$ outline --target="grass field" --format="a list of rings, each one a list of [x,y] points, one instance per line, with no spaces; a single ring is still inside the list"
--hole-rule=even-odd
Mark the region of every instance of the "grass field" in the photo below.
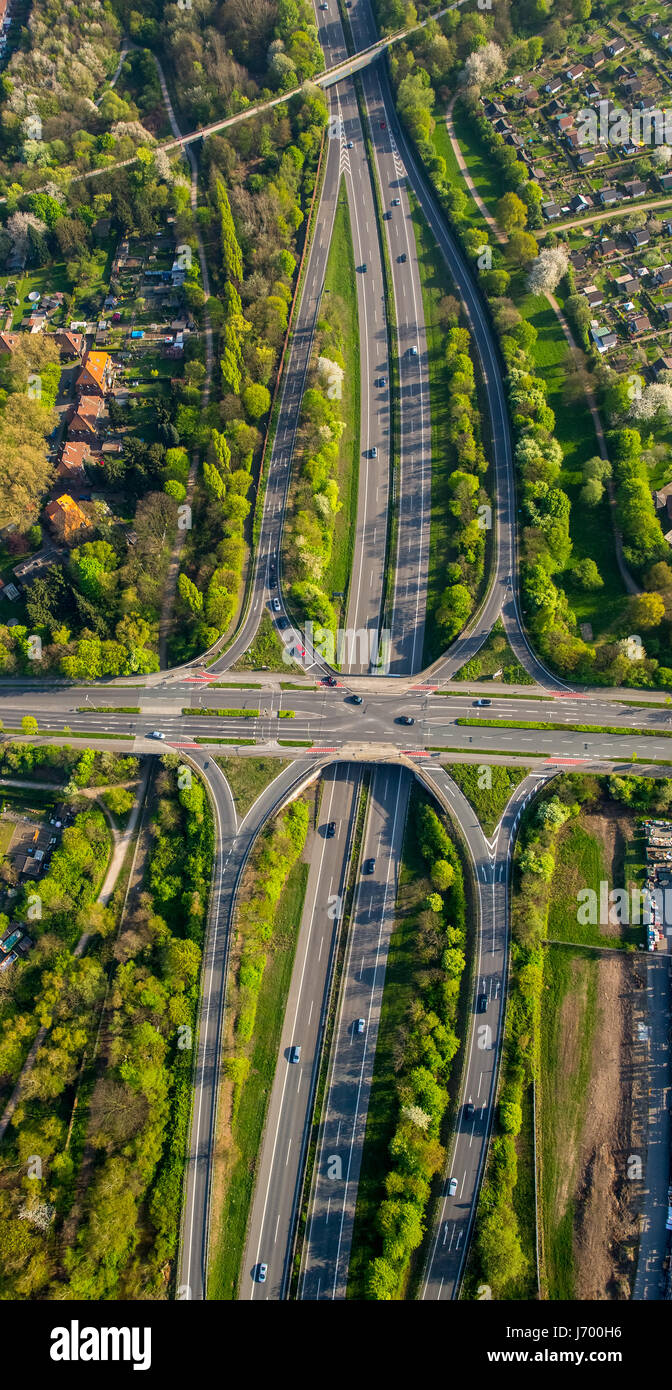
[[[614,855],[614,862],[605,862],[604,848],[595,835],[589,832],[578,818],[568,822],[558,837],[555,868],[550,893],[547,932],[549,939],[561,942],[571,942],[619,947],[628,943],[641,946],[643,939],[642,926],[616,926],[609,929],[613,934],[609,934],[598,924],[579,922],[577,918],[579,903],[576,895],[583,888],[593,889],[599,896],[600,881],[607,881],[610,887],[627,887],[628,878],[640,879],[638,840],[629,843],[624,857]]]
[[[540,1086],[539,1090],[541,1183],[540,1188],[540,1218],[543,1228],[545,1264],[550,1299],[570,1299],[574,1297],[574,1255],[573,1246],[574,1202],[571,1195],[585,1109],[586,1093],[590,1077],[592,1044],[597,1014],[597,957],[591,952],[575,952],[565,947],[551,946],[545,950],[544,971],[544,1000],[541,1016]]]
[[[264,611],[254,638],[248,651],[234,663],[233,670],[257,670],[264,669],[280,672],[289,672],[294,664],[282,662],[284,647],[280,640],[274,623],[269,613]]]
[[[360,448],[360,357],[355,265],[346,190],[341,182],[327,266],[321,314],[328,324],[323,346],[324,355],[330,356],[334,348],[341,353],[345,364],[342,398],[339,403],[339,413],[344,422],[344,429],[340,439],[337,479],[342,506],[335,520],[331,559],[324,576],[323,586],[327,593],[335,592],[347,594],[352,568],[357,512]],[[345,612],[347,599],[335,600],[337,611]]]
[[[496,827],[515,787],[525,778],[526,772],[525,768],[500,766],[483,766],[464,764],[447,765],[447,770],[473,806],[485,834],[490,835]]]
[[[236,758],[223,756],[215,760],[227,778],[234,800],[238,815],[242,819],[264,789],[271,782],[288,766],[289,762],[274,758]]]
[[[3,821],[0,824],[0,857],[4,857],[8,853],[14,833],[14,824]]]
[[[309,867],[300,859],[291,870],[276,913],[273,949],[269,953],[259,995],[248,1077],[242,1089],[232,1137],[236,1157],[228,1177],[225,1197],[219,1214],[215,1216],[209,1297],[216,1300],[235,1299],[244,1247],[247,1223],[265,1122],[266,1111],[274,1076]]]

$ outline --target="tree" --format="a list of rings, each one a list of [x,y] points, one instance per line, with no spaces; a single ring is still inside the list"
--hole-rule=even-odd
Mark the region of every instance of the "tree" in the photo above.
[[[599,572],[596,562],[591,557],[586,557],[578,562],[573,569],[573,573],[575,580],[579,587],[587,591],[599,589],[603,586],[604,582]]]
[[[665,603],[660,594],[653,592],[648,592],[631,597],[628,606],[628,619],[635,631],[642,629],[650,629],[658,626],[665,615]]]
[[[270,393],[267,387],[260,384],[251,384],[243,390],[242,400],[248,418],[256,421],[262,418],[269,410],[271,401]]]
[[[552,293],[566,273],[569,263],[568,252],[562,247],[558,246],[554,248],[544,248],[533,263],[528,274],[528,288],[532,294]]]
[[[33,716],[27,715],[22,717],[21,722],[22,734],[35,736],[38,732],[38,720]]]
[[[432,865],[430,872],[431,881],[434,887],[440,892],[448,891],[455,879],[455,871],[452,865],[446,859],[437,859]]]
[[[450,640],[457,635],[470,615],[473,604],[472,596],[466,586],[456,582],[446,588],[437,607],[436,614],[437,620],[444,630],[446,640]]]
[[[507,192],[498,200],[495,211],[496,219],[503,231],[509,234],[516,230],[525,228],[527,221],[527,208],[515,192]]]
[[[585,484],[581,490],[580,495],[582,502],[587,506],[591,508],[597,506],[602,499],[604,492],[603,484],[596,478],[591,478]]]
[[[469,54],[465,62],[462,79],[465,85],[480,88],[484,86],[491,86],[498,82],[504,74],[506,67],[505,59],[499,46],[493,41],[489,41]]]

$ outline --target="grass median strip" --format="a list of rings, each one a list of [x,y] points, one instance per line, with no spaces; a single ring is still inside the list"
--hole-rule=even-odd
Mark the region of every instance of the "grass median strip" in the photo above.
[[[117,706],[111,705],[95,706],[87,705],[76,707],[76,713],[125,714],[123,713],[139,714],[141,711],[139,706]]]
[[[246,709],[203,707],[183,707],[182,714],[185,716],[200,717],[198,716],[215,717],[250,718],[258,718],[260,714],[259,709]]]
[[[460,717],[455,721],[457,725],[473,727],[481,725],[487,727],[503,727],[524,730],[533,730],[559,732],[574,732],[616,735],[630,738],[640,736],[672,738],[672,730],[633,729],[622,726],[606,725],[596,725],[542,721],[518,721],[494,718],[488,719],[473,717]]]

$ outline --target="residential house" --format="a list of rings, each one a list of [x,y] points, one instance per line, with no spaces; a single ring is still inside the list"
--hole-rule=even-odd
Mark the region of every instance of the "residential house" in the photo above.
[[[652,326],[648,314],[639,314],[629,319],[627,324],[628,332],[631,337],[639,337],[648,332],[652,331]]]
[[[672,282],[672,266],[668,264],[653,272],[653,277],[652,277],[656,285],[661,286],[669,284]]]
[[[599,101],[602,95],[601,90],[591,79],[585,89],[585,95],[588,101],[591,102]]]
[[[596,159],[596,152],[592,149],[588,149],[580,152],[576,157],[577,168],[584,169],[593,165]]]
[[[0,335],[0,354],[11,354],[16,346],[21,335],[14,332],[2,332]]]
[[[605,187],[600,190],[598,195],[599,199],[604,207],[619,201],[619,196],[617,190],[612,187]]]
[[[576,251],[570,253],[569,259],[575,271],[581,271],[585,269],[587,265],[587,258],[584,253]]]
[[[79,392],[87,394],[97,394],[103,397],[111,386],[113,374],[113,360],[107,352],[88,350],[85,356],[82,368],[77,377],[76,387]]]
[[[84,334],[64,330],[56,331],[55,340],[57,345],[62,356],[66,358],[77,359],[81,357],[86,348],[86,339]]]
[[[559,134],[565,134],[574,124],[574,116],[571,114],[565,114],[558,117],[556,121],[556,128]]]
[[[614,278],[614,285],[619,295],[625,295],[629,298],[639,292],[640,286],[639,279],[631,274],[630,271]]]
[[[608,238],[604,238],[596,244],[595,250],[602,260],[609,259],[616,254],[618,250],[616,242],[612,239]]]
[[[547,115],[552,118],[559,115],[563,114],[565,110],[563,103],[555,99],[553,99],[547,106]]]
[[[625,95],[631,99],[640,93],[642,88],[641,79],[635,76],[624,78],[620,85]]]
[[[91,445],[97,440],[101,419],[104,409],[104,403],[102,397],[91,395],[86,395],[80,397],[70,419],[68,427],[68,438],[70,442],[85,442]]]
[[[672,190],[672,173],[658,175],[658,182],[662,191],[666,192]]]
[[[566,71],[565,75],[567,80],[574,84],[583,76],[584,76],[587,70],[583,64],[576,64]]]
[[[664,323],[669,326],[672,322],[672,303],[668,302],[663,305],[658,307],[660,315]]]
[[[604,327],[599,328],[591,328],[590,333],[597,351],[602,354],[617,345],[618,341],[618,336]]]
[[[642,182],[638,180],[632,180],[622,184],[623,191],[625,196],[630,199],[634,199],[644,196],[647,191],[646,185]]]
[[[663,355],[656,360],[652,365],[652,372],[656,380],[659,380],[663,373],[669,372],[672,373],[672,356]]]
[[[577,214],[584,211],[592,206],[591,200],[578,192],[571,200],[569,206],[572,213]]]
[[[661,42],[669,41],[672,31],[668,25],[658,22],[652,26],[650,31],[653,38]]]
[[[505,144],[511,147],[518,149],[522,148],[524,144],[524,140],[521,136],[514,132],[509,131],[504,138]]]
[[[562,79],[558,77],[553,77],[544,85],[544,90],[552,96],[555,96],[561,89],[563,84]]]
[[[652,490],[652,496],[657,516],[663,526],[664,530],[668,528],[668,524],[672,519],[672,483],[668,483],[663,488]]]
[[[76,545],[91,529],[90,523],[85,513],[69,494],[63,494],[47,505],[44,511],[58,538],[69,546]]]
[[[85,463],[99,463],[100,459],[93,456],[91,450],[93,446],[84,442],[73,442],[69,440],[64,443],[57,471],[57,476],[74,483],[80,484],[86,481],[86,476],[84,468]]]
[[[597,71],[603,66],[606,59],[605,54],[603,49],[599,49],[593,54],[589,55],[586,59],[587,66],[593,71]]]
[[[626,50],[627,46],[626,40],[619,36],[612,39],[604,45],[604,51],[608,58],[612,59],[621,55]]]
[[[594,285],[589,285],[582,291],[590,308],[594,309],[602,305],[604,301],[603,293],[599,288]]]
[[[628,231],[626,235],[633,249],[639,249],[649,243],[650,239],[650,235],[646,228],[641,228],[634,230]]]
[[[501,102],[495,101],[487,101],[484,105],[484,113],[487,119],[491,120],[498,116],[506,116],[506,108]]]
[[[561,209],[554,201],[541,205],[541,212],[546,221],[551,221],[555,220],[561,216]]]

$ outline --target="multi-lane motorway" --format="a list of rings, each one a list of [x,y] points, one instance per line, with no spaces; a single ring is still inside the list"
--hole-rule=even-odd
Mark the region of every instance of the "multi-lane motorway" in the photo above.
[[[265,478],[262,515],[246,612],[234,640],[206,671],[201,664],[95,690],[28,681],[0,682],[0,714],[8,731],[35,714],[42,737],[66,744],[70,730],[95,746],[151,754],[165,748],[193,761],[208,784],[216,821],[216,851],[205,954],[180,1258],[179,1297],[206,1298],[211,1207],[219,1070],[229,947],[238,883],[253,842],[268,818],[311,779],[322,776],[319,821],[310,850],[310,868],[278,1060],[258,1163],[239,1289],[241,1299],[287,1298],[295,1233],[339,931],[347,932],[308,1211],[297,1296],[309,1300],[345,1298],[357,1192],[409,791],[414,772],[451,816],[471,862],[478,921],[471,1029],[466,1039],[460,1110],[421,1293],[422,1299],[452,1299],[459,1292],[492,1125],[500,1059],[507,982],[509,866],[522,808],[542,783],[564,766],[663,772],[672,760],[670,713],[660,694],[572,690],[549,674],[529,646],[520,612],[512,451],[501,367],[477,284],[440,213],[396,118],[384,68],[366,65],[356,87],[336,0],[315,11],[328,69],[338,67],[339,84],[328,87],[330,127],[304,283],[282,381],[279,418]],[[275,673],[259,673],[255,690],[225,684],[226,672],[249,647],[263,615],[277,598],[283,618],[282,540],[300,410],[320,315],[326,313],[324,281],[340,184],[347,192],[355,258],[360,347],[360,482],[347,625],[354,637],[332,687],[317,682],[332,669],[290,625],[282,636],[304,665],[288,691]],[[411,189],[446,262],[471,330],[487,399],[494,498],[492,564],[487,592],[471,624],[430,671],[422,671],[431,510],[431,410],[422,292],[411,214]],[[440,764],[449,760],[524,762],[532,770],[513,795],[491,842],[486,840],[471,808]],[[452,678],[483,643],[501,611],[511,647],[536,684],[528,690],[490,690],[486,708]],[[240,821],[215,755],[238,741],[239,757],[260,753],[293,759]],[[666,1135],[654,1121],[647,1230],[636,1297],[654,1297]],[[348,874],[365,763],[374,763],[350,922],[340,920]],[[368,0],[353,0],[347,15],[356,51],[370,48],[376,33]],[[388,678],[370,675],[385,613],[391,629]],[[399,370],[398,437],[391,436],[391,354]],[[657,1085],[668,1071],[662,1034],[656,1037]],[[669,987],[660,970],[650,982],[656,997]],[[391,508],[396,515],[395,546],[388,545]],[[560,728],[514,728],[527,722],[548,722]],[[392,342],[386,316],[391,306],[397,328]]]

